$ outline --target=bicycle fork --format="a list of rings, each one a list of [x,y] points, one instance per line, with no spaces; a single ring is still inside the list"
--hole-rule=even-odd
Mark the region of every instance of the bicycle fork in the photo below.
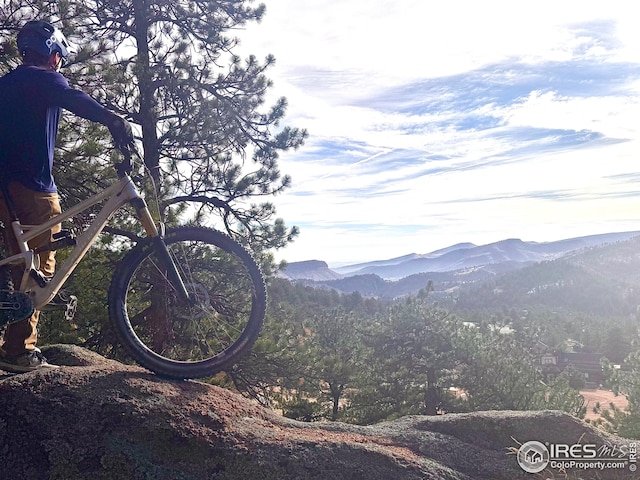
[[[184,301],[189,302],[191,298],[187,290],[184,282],[170,253],[164,240],[164,224],[156,225],[146,204],[143,198],[138,197],[131,200],[131,204],[135,208],[137,215],[147,234],[151,239],[167,272],[167,277],[179,295]]]

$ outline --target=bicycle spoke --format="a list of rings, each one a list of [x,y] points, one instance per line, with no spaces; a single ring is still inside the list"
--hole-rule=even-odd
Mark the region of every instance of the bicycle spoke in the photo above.
[[[236,258],[211,245],[203,245],[197,242],[180,242],[170,246],[169,250],[186,286],[194,301],[188,305],[180,300],[159,260],[153,256],[147,257],[134,273],[127,295],[127,304],[132,316],[144,312],[144,322],[138,322],[133,331],[154,351],[166,357],[182,361],[192,361],[207,358],[214,352],[222,351],[237,340],[242,333],[251,314],[253,296],[251,282],[248,272]]]

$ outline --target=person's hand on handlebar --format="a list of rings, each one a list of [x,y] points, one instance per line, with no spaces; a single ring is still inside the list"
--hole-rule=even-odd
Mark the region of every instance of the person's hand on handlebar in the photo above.
[[[114,114],[113,118],[108,125],[109,130],[113,138],[115,147],[124,154],[130,154],[135,151],[135,145],[131,125],[126,119]]]

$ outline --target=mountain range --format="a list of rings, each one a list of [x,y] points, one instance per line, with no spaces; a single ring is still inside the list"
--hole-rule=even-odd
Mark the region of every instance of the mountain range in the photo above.
[[[503,263],[532,263],[555,259],[578,250],[627,240],[640,235],[640,231],[603,234],[572,238],[553,242],[528,242],[517,239],[508,239],[480,246],[469,243],[461,243],[425,254],[411,254],[386,260],[381,260],[343,266],[331,269],[326,262],[317,260],[289,263],[283,273],[288,279],[333,280],[358,275],[374,274],[386,280],[398,280],[414,274],[428,272],[445,272]]]
[[[345,293],[357,291],[363,294],[384,297],[395,297],[415,292],[424,287],[430,282],[438,284],[441,290],[467,284],[479,282],[542,262],[553,261],[591,249],[628,241],[640,235],[640,230],[578,237],[551,242],[530,242],[517,239],[508,239],[480,246],[469,243],[461,243],[425,254],[410,254],[401,257],[343,266],[331,269],[326,262],[318,260],[290,263],[280,274],[285,278],[310,284],[320,288],[330,288]]]

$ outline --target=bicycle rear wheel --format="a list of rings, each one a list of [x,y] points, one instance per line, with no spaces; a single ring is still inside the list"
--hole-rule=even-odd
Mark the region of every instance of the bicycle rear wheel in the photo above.
[[[109,292],[109,314],[123,344],[136,362],[160,375],[175,378],[199,378],[211,376],[235,363],[253,344],[260,333],[266,309],[266,290],[263,277],[253,258],[244,247],[229,237],[214,230],[198,227],[179,227],[166,233],[164,241],[191,297],[189,303],[180,297],[167,277],[165,266],[152,241],[139,244],[124,257],[112,280]]]

